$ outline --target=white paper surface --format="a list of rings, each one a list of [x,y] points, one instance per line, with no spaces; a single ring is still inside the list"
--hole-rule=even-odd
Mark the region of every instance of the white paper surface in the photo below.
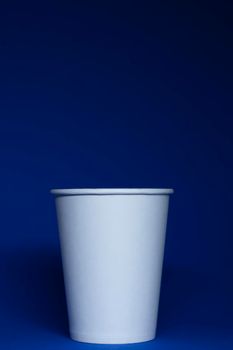
[[[132,343],[154,339],[156,328],[160,287],[169,195],[129,195],[68,195],[56,197],[56,203],[63,263],[67,302],[71,337],[76,340],[93,343]]]

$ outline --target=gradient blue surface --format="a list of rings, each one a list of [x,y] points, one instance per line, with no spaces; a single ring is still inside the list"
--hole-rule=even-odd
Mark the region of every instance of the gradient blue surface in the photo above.
[[[232,149],[232,71],[233,54],[232,47],[232,9],[229,2],[110,2],[68,1],[61,3],[10,3],[0,5],[0,141],[1,177],[0,294],[0,349],[109,349],[116,346],[105,346],[76,343],[69,339],[64,291],[54,203],[49,192],[50,188],[89,187],[173,187],[177,192],[171,197],[157,338],[154,342],[124,346],[141,350],[233,349],[233,325],[232,184],[233,172]]]

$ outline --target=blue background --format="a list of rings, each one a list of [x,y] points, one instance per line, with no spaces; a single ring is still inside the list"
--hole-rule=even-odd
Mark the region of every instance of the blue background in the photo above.
[[[233,349],[233,278],[232,191],[233,165],[232,117],[233,45],[232,9],[230,2],[184,1],[152,2],[122,1],[81,1],[14,3],[8,1],[0,4],[0,131],[1,189],[0,210],[1,216],[0,257],[0,340],[2,349],[74,349],[111,348],[73,342],[69,337],[54,202],[49,192],[50,188],[77,187],[174,187],[175,193],[171,200],[167,237],[157,339],[153,342],[124,346],[140,350],[163,349]]]

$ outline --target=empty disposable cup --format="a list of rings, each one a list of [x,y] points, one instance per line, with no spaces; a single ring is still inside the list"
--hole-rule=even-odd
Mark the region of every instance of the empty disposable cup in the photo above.
[[[50,191],[55,195],[59,230],[70,331],[71,338],[78,341],[92,343],[113,344],[134,343],[152,340],[155,336],[156,330],[161,278],[169,197],[173,189],[98,189],[59,189]]]

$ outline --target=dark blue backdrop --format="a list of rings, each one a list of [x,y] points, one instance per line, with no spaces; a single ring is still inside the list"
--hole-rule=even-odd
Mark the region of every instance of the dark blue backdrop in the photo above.
[[[0,293],[0,341],[2,349],[88,349],[105,347],[72,342],[68,336],[66,310],[54,204],[49,189],[63,187],[173,187],[176,193],[171,199],[159,318],[157,341],[126,346],[140,350],[165,349],[233,349],[233,268],[232,202],[231,191],[233,172],[232,149],[232,78],[233,46],[232,9],[229,2],[183,1],[158,2],[66,1],[54,4],[50,3],[12,4],[0,4],[0,139],[1,178]]]

